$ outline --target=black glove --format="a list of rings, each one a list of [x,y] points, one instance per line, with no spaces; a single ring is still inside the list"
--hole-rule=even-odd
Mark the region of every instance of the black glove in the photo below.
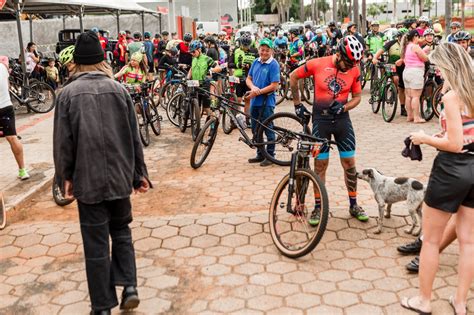
[[[333,102],[330,107],[329,106],[328,112],[333,115],[339,115],[343,113],[344,111],[344,106],[341,102],[337,101],[333,101]]]
[[[300,119],[304,120],[305,118],[305,113],[309,113],[309,112],[301,102],[300,104],[296,105],[295,106],[295,113]]]

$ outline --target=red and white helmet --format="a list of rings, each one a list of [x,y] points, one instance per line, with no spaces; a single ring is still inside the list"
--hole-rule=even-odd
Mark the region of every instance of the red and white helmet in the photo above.
[[[342,57],[352,62],[357,62],[361,60],[363,56],[364,49],[363,46],[356,37],[352,35],[349,35],[345,37],[339,42],[338,50]]]

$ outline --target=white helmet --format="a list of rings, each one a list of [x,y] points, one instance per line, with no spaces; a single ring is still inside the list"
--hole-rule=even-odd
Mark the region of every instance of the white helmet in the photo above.
[[[225,36],[228,34],[224,31],[220,31],[218,35],[221,36]]]
[[[279,30],[277,34],[277,36],[281,38],[282,37],[284,36],[284,31],[283,30]]]
[[[429,22],[429,18],[425,16],[421,16],[418,20],[419,22],[423,22],[427,23]]]
[[[318,34],[322,34],[323,32],[321,28],[317,28],[319,29],[316,29],[315,33]]]

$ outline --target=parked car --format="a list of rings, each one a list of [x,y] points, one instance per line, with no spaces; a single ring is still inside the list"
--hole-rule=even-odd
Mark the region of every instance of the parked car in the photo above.
[[[79,36],[81,32],[80,29],[65,29],[58,32],[58,41],[56,45],[56,53],[58,53],[65,48],[71,45],[74,45],[78,36]],[[114,43],[109,40],[109,44],[106,49],[108,51],[113,51],[114,47],[115,47]],[[99,30],[102,36],[107,32],[103,30]],[[88,32],[88,29],[83,30]],[[115,43],[117,42],[116,40]]]

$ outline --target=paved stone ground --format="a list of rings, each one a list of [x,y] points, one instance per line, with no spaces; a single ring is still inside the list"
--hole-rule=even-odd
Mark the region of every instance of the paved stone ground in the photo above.
[[[220,134],[209,158],[201,169],[193,171],[189,165],[191,146],[190,135],[164,124],[164,131],[145,151],[150,174],[156,188],[144,195],[133,196],[135,219],[133,230],[138,265],[139,289],[142,302],[136,314],[170,313],[177,314],[197,313],[286,314],[406,314],[397,302],[401,296],[414,294],[418,285],[416,276],[406,274],[404,266],[412,257],[399,256],[394,247],[411,240],[403,231],[408,220],[403,205],[395,205],[393,218],[385,221],[385,229],[381,235],[374,235],[375,218],[363,225],[349,218],[346,209],[348,203],[341,168],[337,160],[337,150],[333,151],[327,181],[332,217],[322,242],[313,253],[299,260],[287,259],[277,252],[268,233],[267,210],[274,189],[288,169],[275,166],[263,168],[245,163],[255,152],[238,142],[238,135],[235,131],[229,136]],[[87,314],[89,306],[76,208],[75,204],[62,208],[53,205],[49,187],[44,187],[24,208],[9,213],[10,225],[0,233],[0,314]],[[392,124],[385,124],[380,116],[371,114],[365,96],[362,105],[351,114],[356,132],[358,145],[358,168],[374,167],[391,176],[412,176],[426,182],[435,151],[423,146],[424,161],[414,163],[400,156],[404,139],[411,131],[422,128],[428,133],[434,133],[437,128],[434,122],[420,126],[405,123],[399,116]],[[454,292],[456,281],[457,246],[453,245],[442,255],[441,266],[435,285],[435,314],[451,313],[446,299]],[[359,201],[373,217],[378,211],[367,183],[359,182]],[[278,111],[291,110],[291,103],[278,107]],[[40,139],[43,149],[50,147],[48,140]],[[474,299],[469,301],[470,310],[474,312]]]
[[[417,277],[406,273],[403,266],[412,258],[400,256],[394,246],[408,241],[403,231],[406,221],[402,216],[388,220],[385,232],[377,236],[370,232],[376,221],[364,224],[349,218],[346,211],[333,211],[323,240],[314,252],[298,260],[287,259],[278,253],[268,233],[268,214],[261,212],[222,213],[160,217],[138,217],[132,225],[137,255],[139,292],[142,301],[136,314],[170,313],[175,314],[222,314],[411,314],[400,307],[398,302],[401,297],[415,294],[418,283]],[[31,224],[15,224],[0,233],[0,314],[87,314],[89,306],[81,242],[78,223],[47,222]],[[447,314],[451,311],[446,299],[454,292],[457,279],[455,268],[457,261],[457,246],[451,246],[441,257],[441,265],[435,284],[434,314]],[[469,301],[470,310],[474,312],[474,298]]]

